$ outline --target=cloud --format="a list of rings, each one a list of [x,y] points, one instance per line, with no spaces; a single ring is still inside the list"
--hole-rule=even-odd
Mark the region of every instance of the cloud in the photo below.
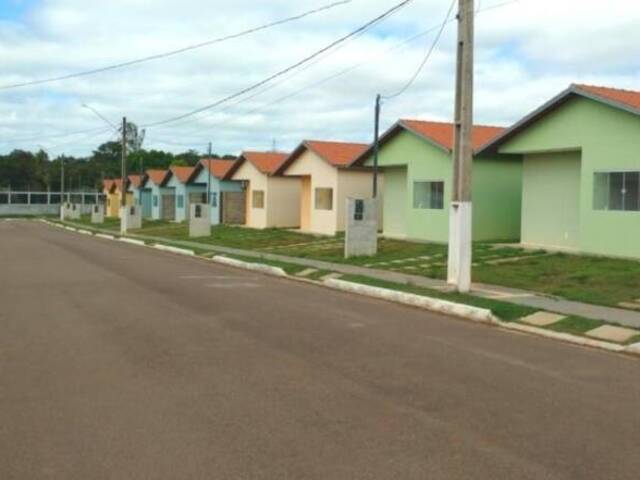
[[[46,138],[51,135],[103,126],[100,120],[80,105],[86,102],[115,122],[124,115],[138,124],[152,123],[212,103],[270,75],[340,37],[390,7],[390,1],[355,0],[348,5],[263,32],[169,58],[103,74],[21,89],[0,91],[0,151],[44,145],[53,153],[86,154],[111,135]],[[304,138],[319,138],[370,141],[374,95],[397,91],[415,71],[433,34],[402,45],[405,40],[439,24],[449,6],[449,0],[417,0],[376,28],[248,101],[234,102],[177,124],[148,129],[147,147],[180,151],[190,148],[203,150],[210,140],[219,152],[237,153],[244,148],[270,148],[273,138],[281,148],[291,148]],[[518,119],[574,81],[638,88],[640,77],[640,3],[623,0],[522,0],[478,14],[476,29],[476,119],[480,123],[506,125]],[[0,15],[0,56],[3,60],[0,85],[65,74],[177,48],[235,32],[326,4],[329,0],[215,1],[193,0],[116,0],[88,3],[80,0],[44,0],[22,4],[17,15]],[[401,116],[450,120],[453,106],[455,51],[455,22],[449,24],[430,62],[408,93],[384,105],[383,126],[388,126]],[[481,0],[483,10],[506,0]],[[37,137],[41,140],[18,141]]]

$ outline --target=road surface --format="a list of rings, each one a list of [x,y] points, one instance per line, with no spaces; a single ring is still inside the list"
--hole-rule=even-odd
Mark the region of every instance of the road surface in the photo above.
[[[637,479],[640,474],[640,360],[519,334],[284,279],[278,279],[130,245],[79,235],[37,222],[0,222],[0,479],[292,479],[494,479]]]

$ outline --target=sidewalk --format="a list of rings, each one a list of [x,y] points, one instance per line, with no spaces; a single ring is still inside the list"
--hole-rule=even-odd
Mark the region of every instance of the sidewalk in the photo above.
[[[471,294],[476,296],[568,315],[573,315],[598,320],[602,320],[630,327],[640,328],[640,312],[636,312],[612,307],[601,306],[572,301],[561,298],[543,295],[523,290],[491,285],[474,284]],[[185,247],[220,253],[271,260],[304,266],[320,270],[328,270],[344,274],[361,275],[381,280],[412,285],[439,290],[446,290],[450,288],[445,281],[419,276],[344,264],[281,255],[213,245],[191,241],[183,241],[151,236],[130,234],[131,237]]]

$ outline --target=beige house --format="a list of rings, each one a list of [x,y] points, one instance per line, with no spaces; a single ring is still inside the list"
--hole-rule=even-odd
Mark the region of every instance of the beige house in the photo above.
[[[299,179],[290,177],[284,177],[276,173],[278,168],[289,155],[285,153],[271,152],[247,152],[242,153],[234,165],[225,176],[224,180],[244,181],[246,196],[246,226],[259,229],[270,228],[297,228],[300,223],[300,201],[301,183]]]
[[[373,169],[362,167],[350,167],[354,160],[366,151],[368,146],[364,144],[318,141],[304,141],[279,167],[277,173],[287,177],[301,179],[301,194],[299,202],[300,217],[298,222],[302,231],[318,234],[333,235],[345,229],[346,202],[347,198],[372,198]]]

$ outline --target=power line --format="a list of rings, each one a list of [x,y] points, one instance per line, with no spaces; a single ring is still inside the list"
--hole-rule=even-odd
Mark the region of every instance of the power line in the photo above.
[[[159,121],[143,125],[145,127],[153,127],[170,123],[187,118],[202,112],[219,106],[254,90],[270,82],[307,63],[338,45],[366,30],[373,26],[407,5],[414,0],[404,0],[397,4],[372,20],[366,23],[357,29],[342,37],[290,66],[254,84],[224,98],[215,102],[193,110],[183,114]]]
[[[244,36],[297,20],[346,4],[350,3],[354,0],[340,0],[312,10],[290,17],[256,27],[240,32],[228,35],[178,49],[107,66],[73,73],[60,76],[33,80],[14,84],[0,85],[0,90],[6,90],[60,81],[97,74],[138,64],[161,59],[177,55],[189,51],[201,48]]]
[[[271,106],[276,105],[289,99],[297,96],[309,90],[317,87],[370,63],[370,61],[403,48],[409,44],[433,32],[441,29],[441,24],[432,27],[408,38],[391,47],[383,52],[371,56],[364,61],[358,63],[336,72],[315,82],[306,85],[294,91],[279,97],[265,104],[241,112],[240,115],[247,115],[261,111]],[[509,0],[496,4],[487,6],[477,10],[476,14],[500,8],[521,1],[519,0]],[[186,133],[187,135],[198,132],[202,130],[220,127],[229,124],[230,120],[218,122],[212,125],[207,125],[201,126]],[[239,104],[256,96],[252,95],[241,100],[220,111],[222,113]],[[181,143],[166,141],[159,142],[170,145],[189,147],[190,143]],[[450,18],[450,12],[444,25],[454,22],[455,18]]]
[[[430,47],[419,66],[406,84],[399,90],[395,93],[390,95],[383,95],[381,99],[390,100],[400,96],[408,90],[415,81],[429,60],[440,40],[446,26],[449,22],[449,18],[453,10],[456,0],[453,0],[451,3],[446,15],[433,42]]]

